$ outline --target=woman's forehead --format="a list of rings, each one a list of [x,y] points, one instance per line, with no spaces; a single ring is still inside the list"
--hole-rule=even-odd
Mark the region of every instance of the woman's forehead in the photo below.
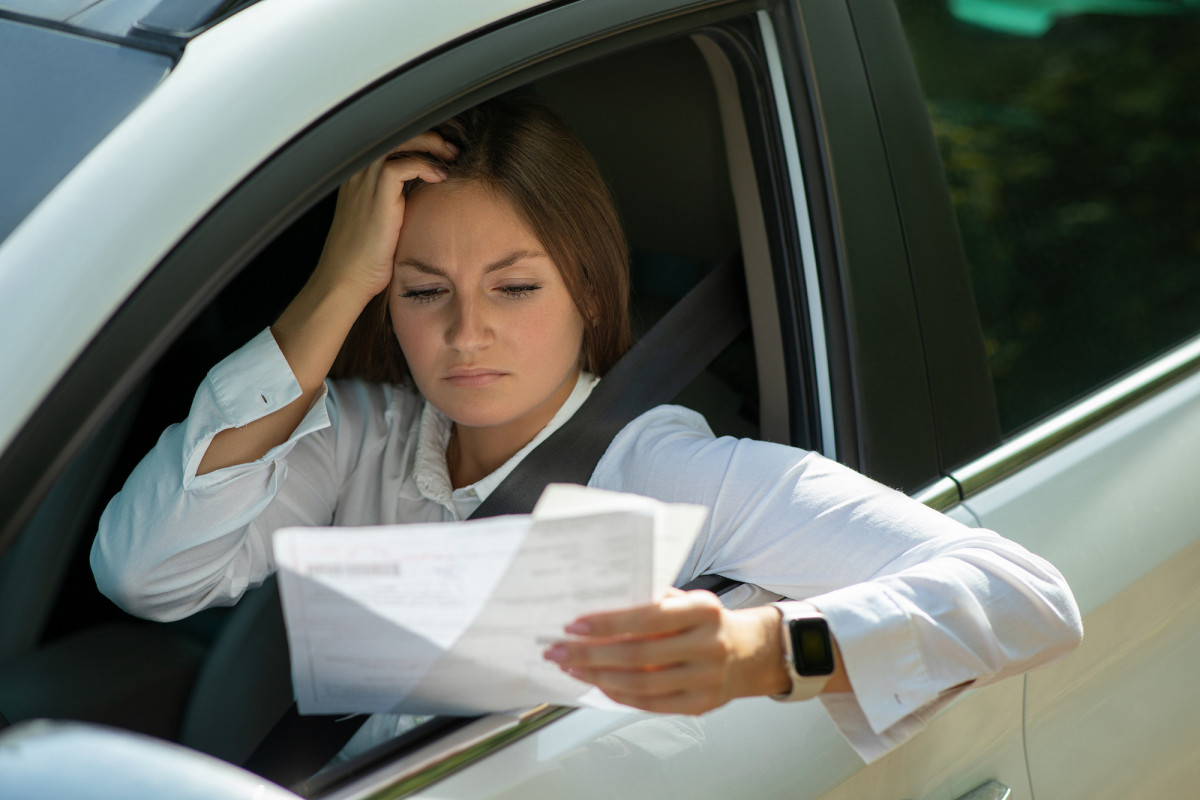
[[[492,185],[478,180],[450,178],[440,183],[422,183],[408,195],[405,212],[406,220],[414,215],[422,217],[429,213],[440,216],[454,217],[456,211],[473,215],[485,214],[487,219],[514,219],[526,226],[512,201],[500,190]]]
[[[407,200],[396,253],[396,263],[413,262],[445,269],[444,261],[464,261],[489,265],[518,253],[545,256],[546,249],[503,193],[478,182],[449,181],[445,184],[427,184],[411,194]]]

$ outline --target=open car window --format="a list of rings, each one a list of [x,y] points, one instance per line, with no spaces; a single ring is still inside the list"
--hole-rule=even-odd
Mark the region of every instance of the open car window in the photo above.
[[[271,585],[253,591],[234,609],[211,609],[176,624],[151,624],[128,618],[96,593],[86,558],[103,505],[166,426],[183,418],[206,369],[272,322],[314,267],[331,218],[336,182],[393,145],[476,102],[504,91],[532,91],[549,99],[592,150],[614,193],[631,242],[635,334],[640,334],[710,269],[741,249],[745,256],[755,325],[681,395],[678,402],[703,412],[718,434],[760,437],[809,446],[817,443],[812,426],[796,423],[793,400],[807,390],[802,343],[779,335],[802,325],[790,297],[776,290],[777,270],[788,268],[775,229],[794,210],[764,175],[772,142],[753,121],[756,47],[756,26],[737,6],[691,18],[667,17],[620,31],[624,3],[608,12],[553,10],[560,31],[553,60],[532,59],[529,37],[545,37],[537,17],[491,32],[397,74],[324,119],[265,163],[186,237],[122,308],[38,411],[5,464],[9,474],[26,470],[14,490],[33,495],[39,474],[57,477],[32,514],[16,508],[13,544],[0,557],[0,607],[5,608],[5,633],[0,639],[0,709],[11,722],[41,716],[102,722],[176,741],[244,765],[291,701],[286,648]],[[449,741],[489,740],[515,728],[512,720],[459,721],[438,719],[416,727],[398,726],[365,761],[331,769],[308,787],[316,796],[342,790],[368,768]],[[524,732],[554,720],[563,712],[544,708],[520,720]],[[594,38],[599,13],[612,13],[612,36]],[[467,69],[490,75],[514,69],[505,79],[464,79]],[[80,437],[87,441],[67,458],[55,458]],[[494,61],[495,70],[480,70],[480,58]],[[62,419],[76,420],[75,430],[62,431]]]

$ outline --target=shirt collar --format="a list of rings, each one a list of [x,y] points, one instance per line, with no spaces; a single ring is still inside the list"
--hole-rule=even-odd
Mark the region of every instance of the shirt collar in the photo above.
[[[570,395],[549,422],[532,440],[497,469],[474,484],[456,490],[452,489],[445,457],[452,424],[449,418],[426,400],[422,413],[419,429],[414,477],[417,487],[425,497],[453,510],[457,499],[475,499],[474,506],[482,503],[531,451],[563,425],[580,408],[600,379],[590,373],[581,371]]]

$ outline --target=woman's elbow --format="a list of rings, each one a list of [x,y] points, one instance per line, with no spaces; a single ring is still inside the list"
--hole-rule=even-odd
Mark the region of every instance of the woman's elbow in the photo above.
[[[163,602],[164,598],[150,590],[151,582],[150,577],[133,558],[115,557],[106,546],[104,541],[99,535],[93,544],[90,556],[90,565],[98,590],[119,608],[127,613],[140,618],[160,622],[174,621],[184,616],[174,604]]]

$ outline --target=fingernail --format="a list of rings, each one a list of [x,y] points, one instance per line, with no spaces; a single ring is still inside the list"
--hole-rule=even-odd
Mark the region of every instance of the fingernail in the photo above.
[[[564,662],[567,658],[567,649],[562,645],[555,645],[544,651],[543,656],[546,660],[557,662]]]
[[[460,151],[459,147],[452,143],[448,141],[445,143],[448,150],[455,156],[459,155]]]
[[[442,170],[438,169],[439,170],[435,170],[442,180],[446,180],[449,174]]]
[[[591,633],[592,627],[587,621],[577,620],[565,626],[564,631],[571,634],[582,635],[587,635]]]

